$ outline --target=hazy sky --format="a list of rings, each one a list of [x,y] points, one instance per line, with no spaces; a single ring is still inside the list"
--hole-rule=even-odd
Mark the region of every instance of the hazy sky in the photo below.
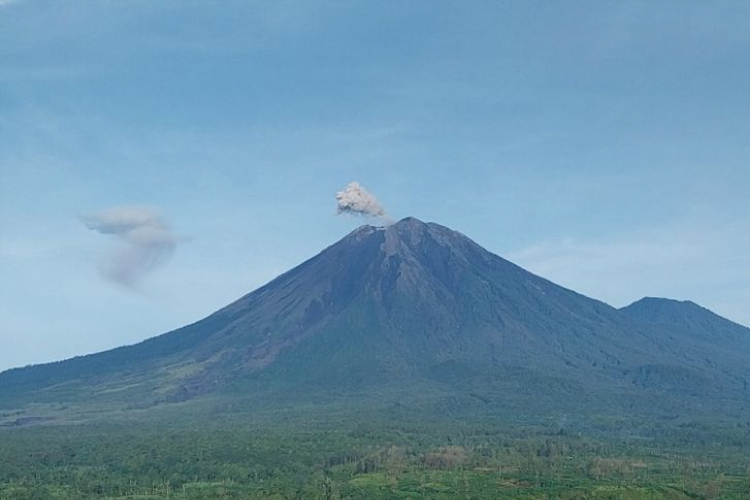
[[[750,2],[741,1],[378,1],[282,2],[0,0],[0,368],[55,360],[135,342],[197,320],[320,251],[362,222],[353,217],[336,216],[335,192],[356,180],[374,193],[395,219],[410,215],[458,229],[492,251],[558,283],[619,307],[646,295],[691,299],[735,321],[750,325]],[[135,206],[124,215],[110,208]]]

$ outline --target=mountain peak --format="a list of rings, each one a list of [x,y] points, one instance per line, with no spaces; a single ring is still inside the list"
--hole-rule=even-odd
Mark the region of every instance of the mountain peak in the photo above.
[[[627,306],[620,309],[626,312],[657,316],[678,312],[683,313],[689,311],[713,314],[709,310],[704,308],[692,301],[688,300],[679,300],[667,298],[646,296],[640,299]]]
[[[407,216],[398,221],[394,226],[407,227],[417,227],[427,225],[423,221],[411,216]]]
[[[690,300],[679,300],[655,297],[645,297],[619,310],[632,318],[650,323],[678,327],[684,332],[707,335],[715,335],[720,332],[746,337],[749,329],[741,325],[732,322]]]
[[[634,302],[632,305],[640,303],[643,304],[670,304],[675,305],[679,304],[688,305],[697,305],[693,301],[687,300],[682,300],[660,297],[646,296]]]
[[[407,231],[413,231],[423,229],[429,224],[414,217],[408,216],[394,223],[383,225],[364,224],[353,231],[350,235],[365,234],[370,234],[376,231],[390,230]]]

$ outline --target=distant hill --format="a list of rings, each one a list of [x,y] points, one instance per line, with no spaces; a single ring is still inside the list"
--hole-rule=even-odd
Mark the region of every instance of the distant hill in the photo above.
[[[309,399],[316,394],[403,401],[418,400],[433,393],[459,407],[469,398],[479,405],[513,404],[515,409],[604,406],[617,402],[617,408],[675,408],[687,401],[690,407],[709,411],[750,406],[750,331],[691,302],[646,298],[619,310],[543,279],[489,252],[460,233],[437,224],[407,218],[387,227],[362,226],[309,260],[204,319],[190,325],[131,346],[54,363],[9,370],[0,374],[0,408],[15,408],[34,403],[103,404],[134,408],[219,397],[265,405]]]
[[[680,301],[663,298],[646,297],[620,309],[625,314],[637,321],[654,325],[669,325],[684,333],[688,333],[718,340],[723,337],[726,341],[740,340],[748,334],[748,328],[730,321],[691,301]]]

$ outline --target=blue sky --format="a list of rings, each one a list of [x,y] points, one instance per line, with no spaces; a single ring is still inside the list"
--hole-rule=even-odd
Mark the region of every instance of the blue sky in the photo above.
[[[492,251],[558,283],[619,307],[646,295],[690,299],[734,320],[750,326],[750,3],[744,1],[647,1],[365,2],[53,1],[1,0],[0,9],[0,369],[60,359],[135,342],[197,320],[306,259],[363,222],[335,214],[334,193],[355,179],[376,194],[394,218],[410,215],[458,229]],[[153,207],[167,220],[177,243],[170,262],[128,287],[103,280],[98,267],[116,248],[116,239],[87,229],[80,217],[118,206]]]

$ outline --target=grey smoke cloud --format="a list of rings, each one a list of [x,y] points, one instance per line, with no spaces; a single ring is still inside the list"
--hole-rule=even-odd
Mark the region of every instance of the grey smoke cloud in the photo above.
[[[145,275],[167,263],[174,252],[177,245],[178,239],[156,209],[148,207],[115,207],[100,212],[82,216],[81,220],[87,228],[102,234],[116,237],[119,242],[118,249],[99,267],[104,278],[121,285],[132,287]]]
[[[367,216],[377,218],[387,223],[391,220],[384,208],[373,194],[368,191],[356,181],[348,184],[345,189],[336,193],[337,205],[337,214],[350,214]]]

